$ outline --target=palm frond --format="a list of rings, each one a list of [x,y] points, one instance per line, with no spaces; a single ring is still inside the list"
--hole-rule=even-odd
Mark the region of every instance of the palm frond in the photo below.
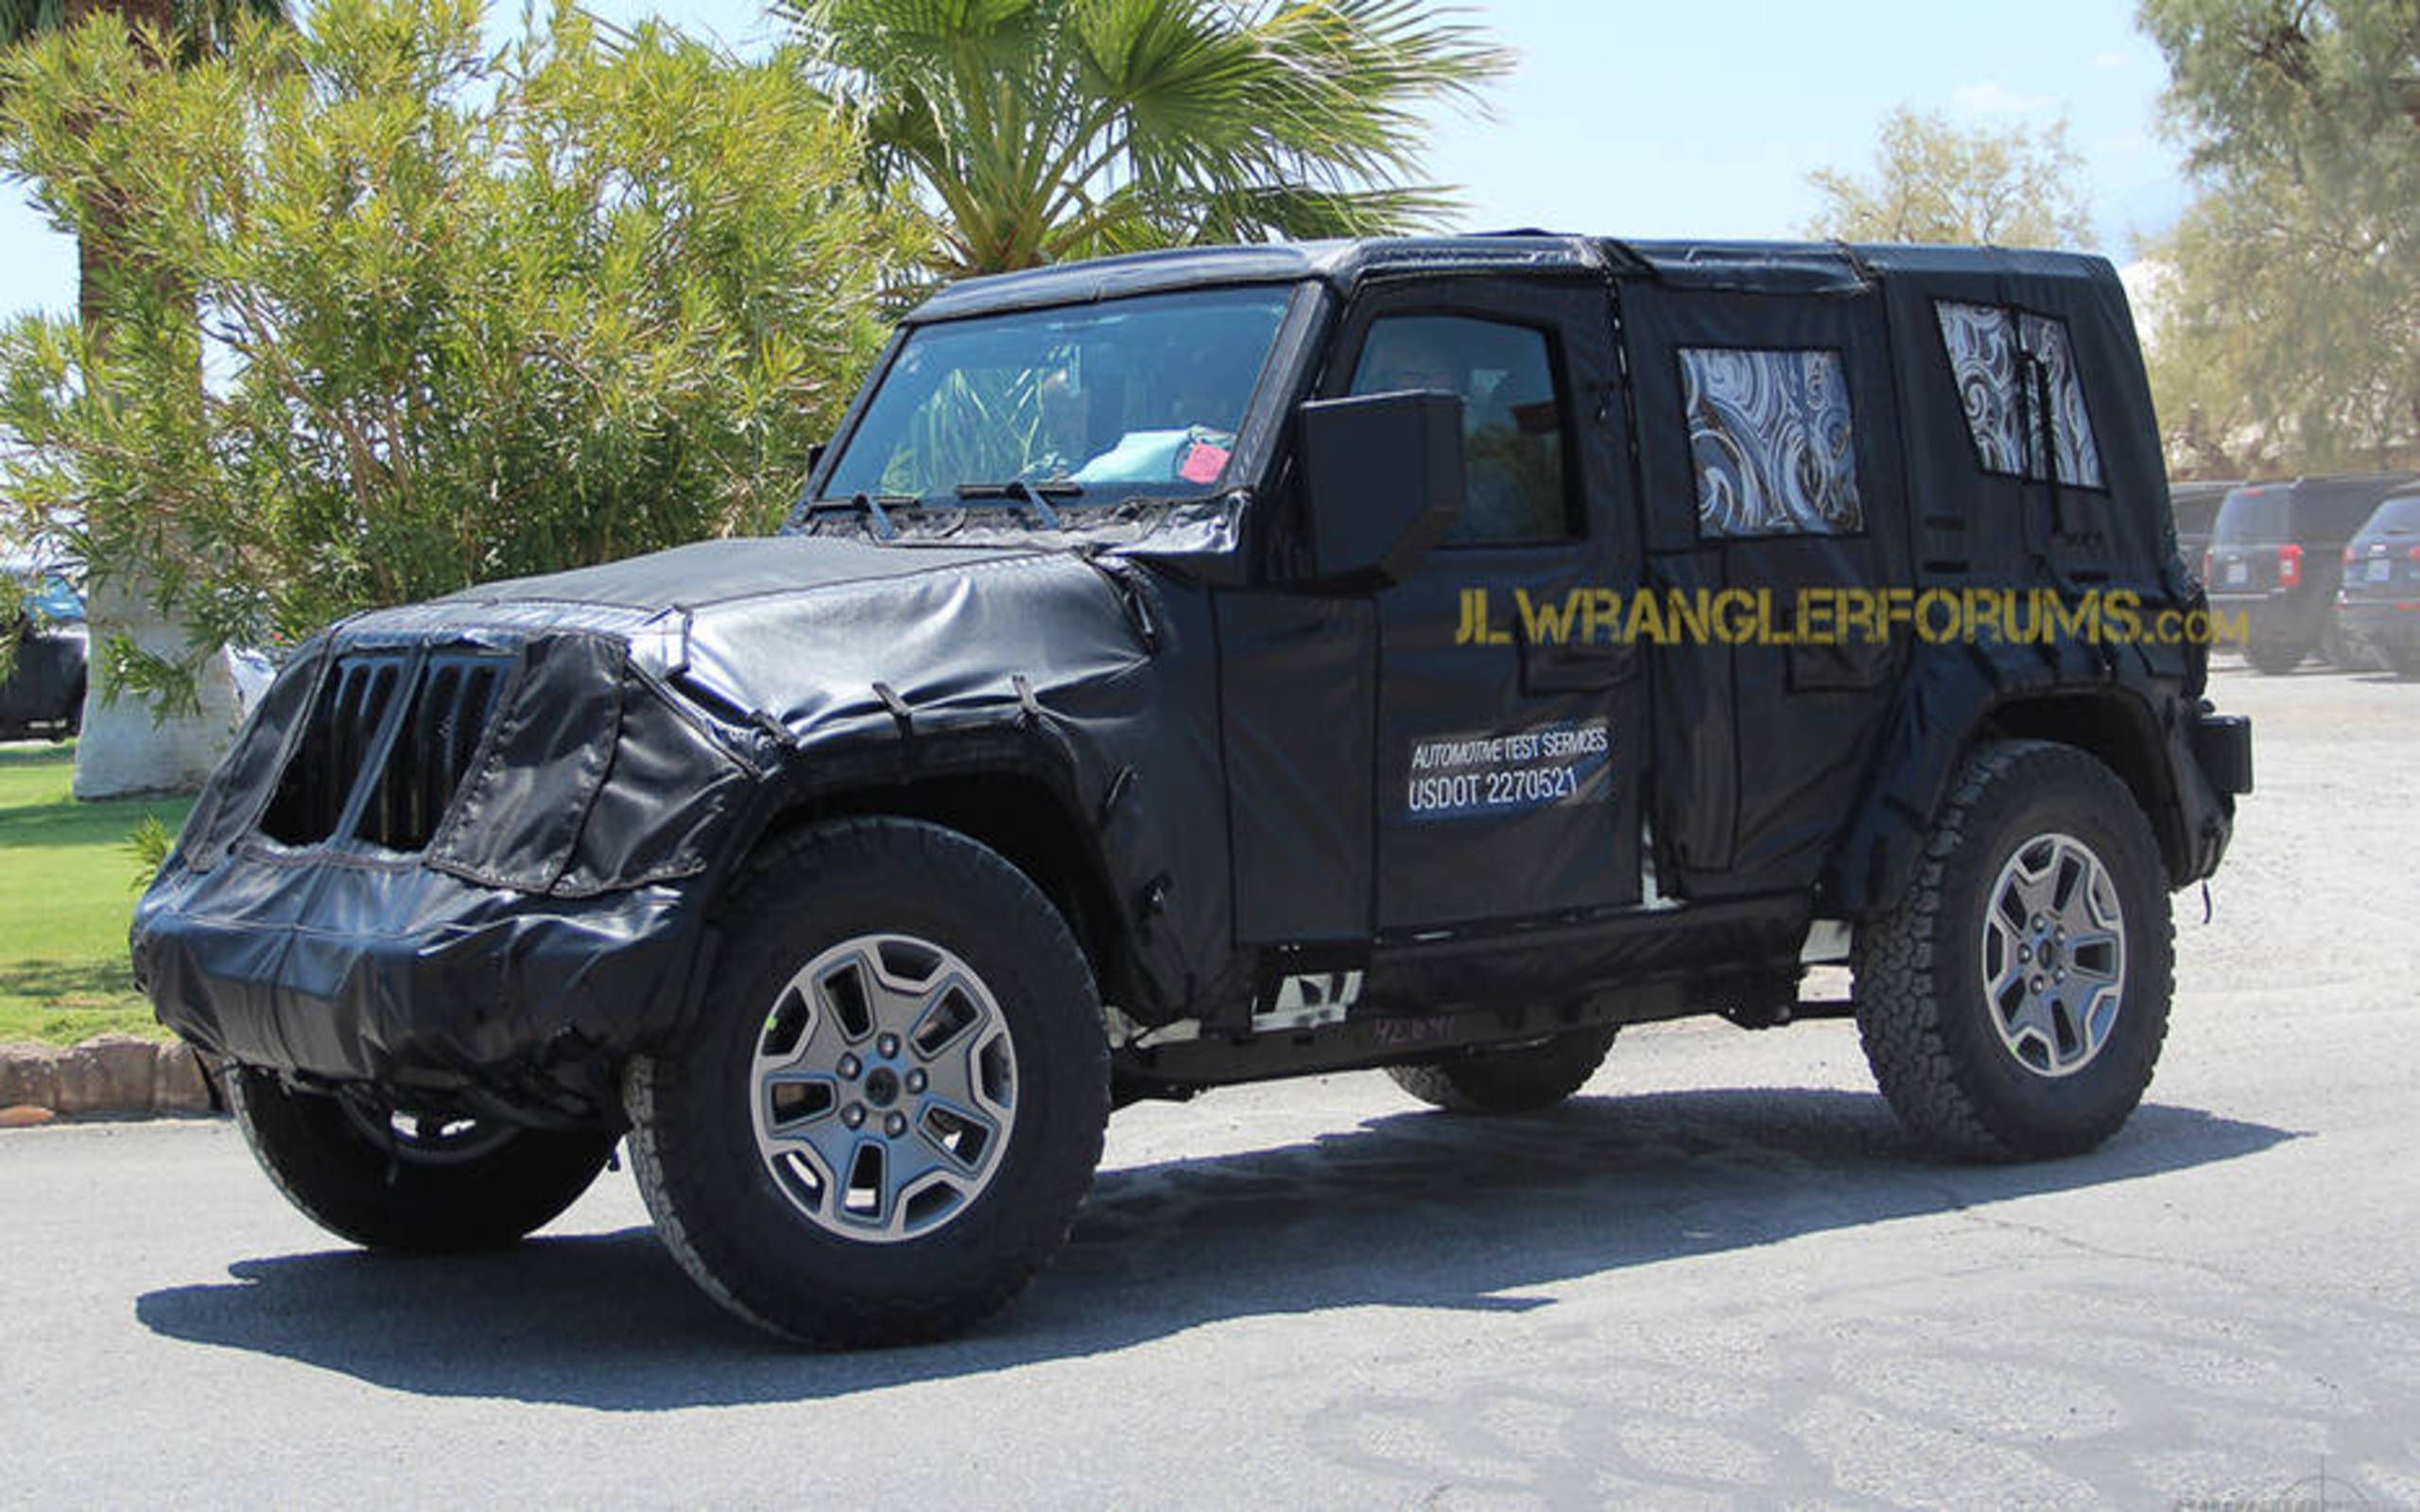
[[[1509,72],[1513,59],[1457,11],[1416,0],[774,0],[826,89],[860,112],[879,184],[911,184],[942,225],[929,260],[937,273],[994,271],[1097,251],[1222,239],[1380,233],[1435,226],[1454,206],[1447,192],[1417,183],[1427,107],[1483,108],[1486,90]]]

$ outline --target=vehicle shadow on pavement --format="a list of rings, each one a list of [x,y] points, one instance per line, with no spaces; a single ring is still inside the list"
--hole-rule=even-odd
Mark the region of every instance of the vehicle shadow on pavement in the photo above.
[[[1021,1301],[969,1338],[934,1346],[838,1356],[787,1351],[733,1323],[693,1288],[648,1230],[542,1239],[493,1256],[426,1260],[339,1252],[249,1260],[231,1266],[232,1283],[163,1288],[136,1300],[139,1321],[167,1338],[274,1354],[414,1394],[509,1398],[626,1411],[821,1398],[1115,1350],[1221,1320],[1366,1305],[1514,1311],[1552,1306],[1551,1297],[1518,1295],[1580,1277],[1745,1248],[1806,1234],[2116,1183],[2243,1157],[2295,1137],[2288,1131],[2168,1106],[2146,1106],[2106,1148],[2082,1159],[2027,1166],[1943,1165],[1924,1158],[1876,1095],[1811,1090],[1739,1090],[1578,1099],[1551,1114],[1478,1121],[1417,1112],[1377,1118],[1304,1144],[1103,1171],[1068,1249]]]

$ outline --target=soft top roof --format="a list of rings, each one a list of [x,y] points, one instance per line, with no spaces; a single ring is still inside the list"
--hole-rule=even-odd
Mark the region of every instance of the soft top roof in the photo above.
[[[1005,310],[1071,303],[1199,286],[1322,281],[1344,291],[1363,278],[1426,271],[1559,272],[1647,278],[1680,287],[1808,294],[1853,292],[1898,273],[1925,275],[2009,275],[2115,283],[2115,269],[2101,257],[2085,254],[1981,248],[1702,241],[1630,241],[1530,232],[1501,234],[1357,240],[1193,249],[1132,254],[964,281],[935,294],[908,318],[913,324]]]

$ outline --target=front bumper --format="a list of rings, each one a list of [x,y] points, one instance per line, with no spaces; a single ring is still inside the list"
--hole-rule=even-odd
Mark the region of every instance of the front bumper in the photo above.
[[[534,897],[488,889],[430,869],[297,862],[239,852],[206,873],[177,869],[164,876],[139,905],[130,937],[136,974],[165,1025],[212,1054],[308,1079],[449,1094],[528,1112],[579,1114],[611,1107],[614,1067],[678,1020],[702,933],[695,881],[579,899]]]
[[[394,626],[398,610],[306,647],[285,669],[197,801],[176,849],[136,909],[130,938],[137,978],[163,1023],[214,1055],[311,1082],[357,1082],[528,1118],[611,1116],[616,1067],[680,1022],[703,936],[704,904],[762,787],[749,753],[631,660],[625,640],[584,628]],[[464,667],[476,665],[497,690],[483,716]],[[391,691],[380,703],[357,695],[375,685]]]

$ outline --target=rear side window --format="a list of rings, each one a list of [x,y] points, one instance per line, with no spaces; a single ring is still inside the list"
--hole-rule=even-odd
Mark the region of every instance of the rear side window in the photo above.
[[[2387,500],[2379,507],[2365,529],[2364,534],[2400,536],[2420,534],[2420,495]]]
[[[1842,360],[1834,351],[1683,348],[1678,352],[1697,490],[1699,534],[1703,538],[1856,534],[1863,529],[1863,517],[1856,472],[1852,418]]]
[[[1530,327],[1463,316],[1403,315],[1374,320],[1358,358],[1351,392],[1357,395],[1407,391],[1451,392],[1463,398],[1468,491],[1464,513],[1445,538],[1446,544],[1504,544],[1568,541],[1575,533],[1564,476],[1560,402],[1549,344],[1544,333]]]
[[[2066,320],[2017,309],[1943,301],[1934,305],[1943,341],[1980,465],[1985,472],[2047,482],[2054,475],[2063,484],[2097,489],[2105,487],[2098,448]],[[2041,456],[2043,424],[2037,409],[2047,400],[2051,457]]]

